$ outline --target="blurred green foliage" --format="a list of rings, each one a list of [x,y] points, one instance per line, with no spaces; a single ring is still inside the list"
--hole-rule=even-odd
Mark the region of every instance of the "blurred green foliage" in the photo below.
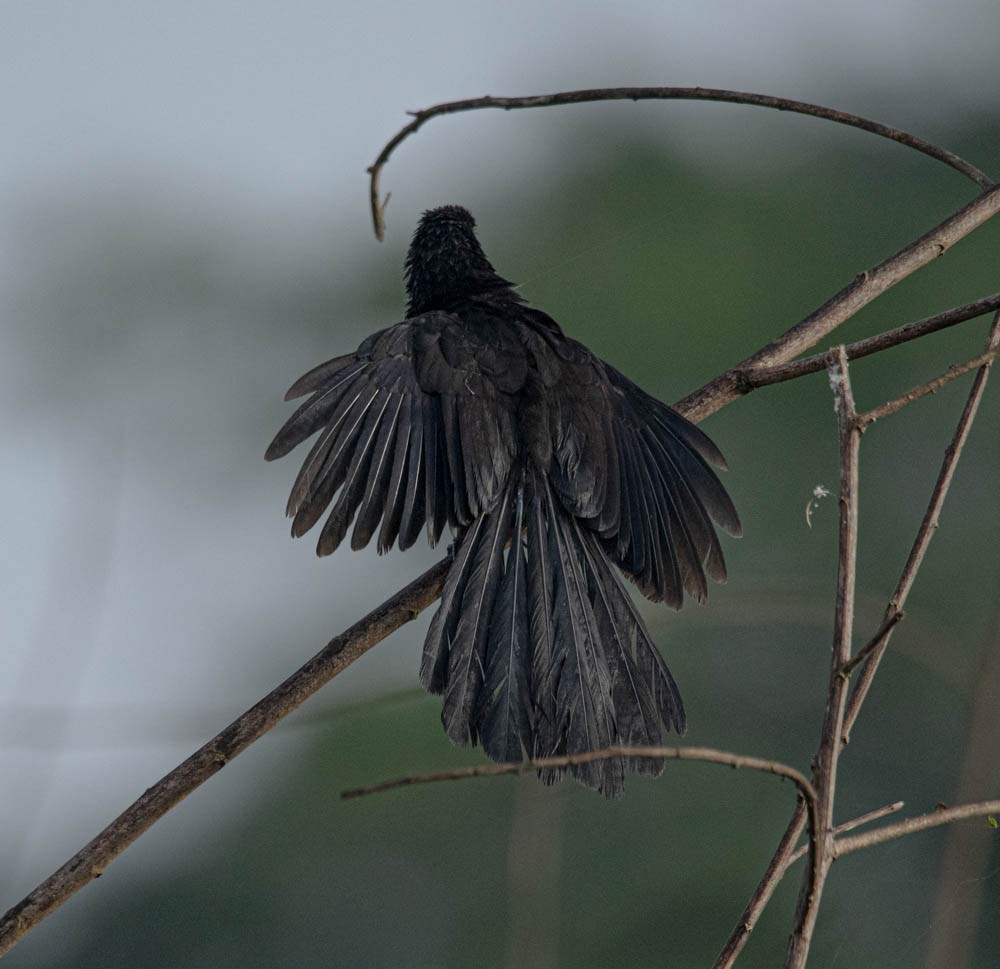
[[[303,741],[278,774],[259,777],[198,851],[177,842],[174,870],[122,879],[116,866],[77,909],[37,931],[9,957],[9,967],[391,967],[709,965],[735,923],[787,821],[796,792],[775,778],[695,764],[670,764],[659,781],[634,779],[623,803],[608,803],[568,782],[546,789],[530,778],[443,783],[342,803],[342,788],[482,759],[479,751],[453,750],[438,727],[438,703],[415,690],[331,712],[307,731],[296,717],[278,729]],[[904,245],[976,194],[960,177],[895,147],[836,133],[817,139],[803,157],[741,173],[737,152],[717,171],[695,166],[617,129],[585,129],[589,164],[577,173],[568,143],[564,171],[476,206],[488,251],[498,267],[569,331],[663,399],[675,400],[794,323],[856,275]],[[712,417],[706,426],[730,459],[727,481],[744,516],[746,537],[726,545],[732,579],[704,609],[647,609],[649,621],[684,692],[692,724],[687,741],[780,759],[806,770],[819,730],[827,671],[836,547],[836,498],[820,504],[808,529],[803,513],[814,484],[837,484],[835,428],[824,375],[756,392]],[[1000,588],[1000,409],[991,386],[922,575],[842,765],[838,817],[844,819],[900,798],[914,814],[953,797],[967,732],[970,693],[996,621]],[[858,641],[873,633],[916,529],[968,384],[967,378],[869,431],[863,442]],[[829,883],[810,966],[913,966],[921,963],[943,834],[931,831],[839,862]],[[349,293],[300,279],[287,292],[258,292],[238,278],[216,295],[233,334],[242,308],[255,302],[247,350],[270,339],[328,348],[328,326],[349,308],[399,318],[399,285],[367,272]],[[846,342],[996,291],[1000,224],[989,225],[853,319],[835,338]],[[851,366],[859,407],[873,406],[981,350],[986,323],[977,321]],[[996,833],[983,821],[979,850],[991,853],[990,875],[954,905],[982,897],[975,966],[992,966],[1000,949],[1000,855]],[[798,868],[778,891],[739,965],[774,967],[783,951],[799,877]],[[950,144],[989,169],[1000,157],[996,125],[985,123]],[[133,247],[135,286],[122,289],[122,319],[135,310],[135,293],[163,274]],[[178,253],[178,265],[196,281],[206,262]],[[255,770],[253,749],[240,759],[244,778]],[[415,668],[420,632],[407,629]]]

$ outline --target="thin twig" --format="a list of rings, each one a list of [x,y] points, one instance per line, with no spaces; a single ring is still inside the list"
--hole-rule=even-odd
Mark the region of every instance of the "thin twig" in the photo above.
[[[800,771],[779,762],[710,748],[697,747],[625,746],[611,746],[601,750],[508,763],[488,763],[408,776],[342,792],[342,799],[351,799],[414,785],[461,780],[477,777],[489,777],[526,774],[542,770],[555,769],[619,757],[635,757],[715,763],[737,769],[750,769],[772,774],[789,779],[797,786],[808,804],[815,804],[816,793],[811,782]]]
[[[385,232],[384,214],[389,198],[381,199],[380,176],[393,151],[405,140],[433,118],[445,115],[484,109],[514,110],[619,100],[689,100],[721,102],[762,107],[806,115],[864,130],[906,146],[944,163],[973,180],[983,189],[993,187],[992,179],[960,156],[909,133],[857,115],[801,101],[748,92],[694,87],[621,87],[577,90],[521,97],[481,97],[442,103],[410,113],[413,119],[391,138],[368,169],[370,177],[370,199],[375,235],[381,242]]]
[[[905,801],[896,801],[866,813],[839,825],[833,830],[833,834],[837,836],[867,825],[899,811],[904,807]],[[808,850],[808,846],[804,846],[796,852],[799,857]]]
[[[800,798],[792,817],[767,868],[743,913],[713,965],[712,969],[730,969],[745,946],[763,911],[792,861],[792,851],[805,827],[806,821],[806,806],[804,800]],[[811,840],[794,854],[797,858],[811,850],[813,844]]]
[[[888,637],[896,626],[906,615],[901,611],[895,611],[883,619],[881,626],[865,646],[842,667],[842,675],[849,676],[857,666],[861,664],[875,649],[879,648]]]
[[[946,451],[929,503],[899,580],[886,608],[886,617],[903,609],[911,589],[938,525],[941,510],[956,467],[969,434],[985,389],[991,364],[986,363],[979,370],[974,380],[954,433]],[[882,657],[892,637],[891,629],[880,644],[866,659],[853,688],[844,720],[842,743],[847,743]],[[987,352],[995,351],[1000,345],[1000,312],[996,312],[985,348]]]
[[[847,832],[868,824],[901,810],[904,805],[904,801],[897,801],[867,813],[837,826],[833,831],[835,838],[834,854],[837,855],[837,844],[836,837]],[[809,845],[805,844],[796,849],[787,859],[787,867],[789,867],[809,851]]]
[[[354,661],[402,625],[411,620],[438,598],[449,563],[445,558],[335,639],[291,676],[153,786],[66,863],[0,918],[0,955],[9,950],[30,929],[90,881],[100,876],[111,862],[168,811]]]
[[[839,858],[856,851],[874,846],[919,831],[970,818],[1000,814],[1000,800],[992,800],[941,809],[921,815],[859,835],[838,840],[835,845],[835,857]]]
[[[849,362],[853,361],[974,319],[1000,308],[1000,292],[978,300],[898,327],[845,346]],[[745,372],[743,379],[754,388],[771,385],[822,371],[826,366],[826,351],[787,363],[766,367],[759,367]]]
[[[935,393],[950,382],[973,370],[990,363],[1000,354],[1000,349],[993,349],[961,364],[952,365],[944,373],[869,411],[859,415],[858,420],[862,430],[874,423],[897,412],[913,402],[931,394]]]
[[[850,659],[854,616],[858,535],[859,467],[860,433],[851,385],[847,357],[843,346],[830,351],[828,367],[837,416],[840,459],[840,517],[836,598],[831,669],[825,713],[819,743],[814,761],[813,782],[817,792],[816,820],[814,828],[814,862],[801,887],[795,922],[786,953],[786,969],[803,969],[807,958],[826,877],[833,860],[833,817],[841,734],[848,693],[848,678],[841,672]]]

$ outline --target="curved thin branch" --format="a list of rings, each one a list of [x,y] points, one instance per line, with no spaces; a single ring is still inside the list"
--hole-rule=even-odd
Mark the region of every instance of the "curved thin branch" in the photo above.
[[[820,877],[819,854],[815,849],[817,826],[819,822],[817,793],[812,783],[798,770],[780,762],[703,747],[640,747],[612,746],[599,751],[535,759],[516,763],[480,764],[448,770],[407,776],[365,787],[342,791],[341,798],[350,799],[420,784],[462,780],[475,777],[489,777],[524,774],[546,769],[559,768],[615,757],[642,757],[715,763],[737,769],[749,769],[768,773],[791,780],[797,787],[801,795],[797,814],[803,821],[786,835],[789,853],[801,832],[807,815],[809,823],[809,841],[807,846],[812,862],[806,878],[809,883]],[[770,891],[760,903],[761,910],[770,896]]]
[[[524,97],[482,97],[442,103],[411,113],[414,119],[389,140],[368,170],[370,177],[370,198],[376,237],[384,237],[384,211],[387,200],[380,200],[379,175],[395,149],[431,119],[443,115],[483,109],[510,110],[613,100],[688,100],[717,101],[758,106],[803,114],[854,127],[893,140],[949,165],[986,190],[980,196],[898,253],[859,276],[814,312],[760,350],[675,404],[690,420],[699,421],[754,388],[749,373],[789,363],[795,356],[814,346],[866,304],[939,255],[1000,210],[1000,189],[989,176],[957,155],[916,136],[863,117],[804,102],[747,92],[702,88],[664,87],[628,87],[579,90]]]
[[[375,235],[381,242],[385,233],[384,214],[390,197],[381,198],[380,185],[381,172],[396,148],[433,118],[445,115],[484,109],[512,110],[619,100],[688,100],[721,102],[762,107],[806,115],[852,127],[886,138],[940,161],[976,182],[983,190],[993,186],[993,180],[969,162],[954,153],[909,133],[861,116],[801,101],[741,91],[693,87],[621,87],[617,88],[587,89],[521,97],[497,97],[487,96],[442,103],[410,113],[414,119],[390,139],[367,170],[370,175],[370,201]]]
[[[109,864],[168,811],[354,661],[402,625],[411,620],[438,598],[450,560],[444,559],[332,641],[290,677],[153,786],[66,863],[0,918],[0,955],[9,950],[28,931],[90,881],[100,876]]]
[[[510,763],[488,763],[407,776],[365,787],[345,790],[340,796],[344,799],[351,799],[414,785],[486,777],[527,774],[542,770],[555,769],[619,757],[635,757],[715,763],[737,769],[750,769],[772,774],[789,779],[796,785],[808,803],[815,804],[816,793],[811,782],[800,771],[779,762],[703,747],[648,746],[634,747],[615,745],[596,751],[570,755],[555,756]]]

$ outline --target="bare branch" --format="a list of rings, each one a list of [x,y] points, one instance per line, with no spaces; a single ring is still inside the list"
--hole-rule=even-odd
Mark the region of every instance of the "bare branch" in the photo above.
[[[876,633],[858,653],[843,666],[842,672],[846,677],[886,640],[894,628],[906,615],[901,611],[895,611],[886,617]]]
[[[833,861],[833,816],[841,734],[848,693],[848,680],[842,669],[850,661],[854,614],[858,533],[859,469],[860,432],[852,391],[846,353],[843,346],[829,352],[828,372],[837,416],[841,474],[837,585],[831,669],[826,708],[817,752],[814,760],[813,781],[817,793],[816,818],[812,833],[815,841],[813,870],[804,877],[797,908],[795,926],[789,940],[785,964],[788,969],[803,969],[807,958],[826,876]]]
[[[879,407],[860,415],[858,420],[862,430],[874,423],[897,412],[922,397],[935,393],[948,383],[972,370],[989,365],[1000,353],[1000,347],[986,352],[962,364],[953,365],[944,373],[912,389],[899,397],[889,401]]]
[[[977,301],[925,318],[850,344],[845,347],[849,362],[905,343],[979,317],[1000,308],[1000,293],[994,293]],[[746,372],[743,379],[754,389],[790,380],[824,370],[826,366],[826,351],[788,363],[767,367],[760,367]]]
[[[944,163],[971,179],[984,189],[994,186],[991,178],[960,156],[909,133],[854,114],[800,101],[747,92],[693,87],[622,87],[578,90],[522,97],[482,97],[442,103],[410,113],[413,119],[389,140],[367,171],[370,175],[370,199],[375,235],[381,242],[385,232],[384,214],[390,197],[381,200],[380,183],[381,172],[396,148],[434,117],[483,109],[513,110],[618,100],[690,100],[722,102],[763,107],[806,115],[860,129],[896,142]]]
[[[713,969],[730,969],[745,946],[763,911],[791,863],[813,848],[814,838],[792,855],[792,851],[806,825],[806,804],[801,798],[768,866],[738,923],[734,928],[713,965]]]
[[[418,784],[527,773],[544,769],[559,768],[614,757],[637,757],[670,759],[716,763],[738,769],[752,769],[787,778],[797,785],[801,796],[793,821],[782,841],[790,853],[809,818],[810,839],[804,850],[811,851],[813,862],[807,879],[818,877],[818,855],[812,848],[817,817],[817,802],[815,788],[801,772],[782,763],[709,748],[681,747],[629,747],[613,746],[603,750],[574,755],[543,758],[516,763],[500,764],[479,764],[455,769],[408,776],[362,788],[346,790],[340,795],[346,800]],[[732,940],[732,951],[728,962],[722,961],[730,946],[720,955],[717,967],[729,965],[742,948],[757,918],[769,899],[788,863],[782,862],[776,876],[766,884],[752,911],[739,925],[733,936],[743,927],[742,937]],[[780,849],[768,871],[775,867],[781,853]]]
[[[438,598],[449,563],[446,558],[340,635],[280,685],[154,785],[64,865],[0,918],[0,955],[7,951],[27,932],[91,880],[100,876],[111,862],[167,812],[344,669],[396,629],[411,620]]]
[[[834,859],[839,858],[847,854],[893,840],[918,831],[971,818],[1000,814],[1000,800],[971,803],[949,808],[943,808],[851,838],[836,837],[834,841]],[[897,801],[853,819],[838,826],[832,831],[835,836],[868,824],[898,811],[904,806],[904,802]],[[787,855],[785,863],[777,873],[777,881],[781,878],[786,870],[809,851],[809,845],[804,845]],[[713,969],[724,969],[717,962]]]
[[[870,824],[902,809],[905,802],[901,801],[896,801],[866,813],[837,826],[833,831],[834,836],[839,835],[866,825]],[[804,846],[796,852],[798,858],[809,849]]]
[[[938,525],[940,513],[956,467],[969,434],[985,389],[991,364],[986,363],[979,369],[950,443],[947,448],[928,506],[900,578],[887,606],[886,617],[902,610]],[[866,697],[877,668],[892,636],[891,628],[879,646],[866,658],[852,692],[844,719],[842,743],[848,743],[851,731]],[[989,353],[1000,347],[1000,310],[995,314],[985,349]]]
[[[918,816],[859,835],[838,840],[835,845],[835,857],[839,858],[859,850],[881,844],[912,833],[969,818],[1000,814],[1000,800],[992,800],[942,809]]]
[[[602,750],[576,754],[541,758],[512,763],[487,763],[441,771],[411,775],[365,787],[342,791],[341,798],[351,799],[414,785],[483,777],[526,774],[548,769],[555,769],[618,757],[635,757],[715,763],[737,769],[750,769],[772,774],[789,779],[798,787],[807,803],[815,803],[816,794],[810,781],[799,771],[782,763],[710,748],[645,746],[639,747],[611,746]]]
[[[833,831],[835,837],[873,822],[901,810],[904,805],[904,801],[897,801],[867,813],[837,826]],[[790,866],[809,851],[809,845],[803,845],[794,851],[788,858],[786,868]],[[835,842],[835,856],[837,853],[836,844],[840,842]]]
[[[786,363],[799,354],[813,347],[868,303],[943,253],[956,242],[1000,211],[1000,186],[986,192],[907,246],[872,269],[863,273],[824,304],[769,344],[681,400],[676,406],[692,420],[699,421],[754,388],[745,375],[760,368]]]
[[[806,816],[805,802],[800,799],[787,828],[766,871],[740,919],[713,965],[712,969],[730,969],[745,946],[763,911],[788,869],[811,850],[811,842],[796,849],[794,847],[805,826]],[[898,801],[874,810],[837,826],[832,832],[836,836],[880,819],[901,809],[904,802]]]

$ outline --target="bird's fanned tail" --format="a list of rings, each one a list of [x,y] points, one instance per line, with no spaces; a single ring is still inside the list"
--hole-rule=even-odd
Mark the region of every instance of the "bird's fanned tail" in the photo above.
[[[530,475],[514,482],[497,505],[474,522],[458,541],[440,605],[427,634],[420,678],[427,689],[445,696],[441,719],[450,738],[457,743],[481,743],[491,759],[502,762],[595,751],[614,745],[658,745],[664,728],[684,730],[684,714],[678,691],[632,600],[606,556],[599,537],[566,512],[548,481]],[[659,774],[662,761],[611,758],[571,767],[578,781],[613,798],[623,794],[625,767],[647,774]],[[542,771],[543,780],[555,781],[562,771]]]

